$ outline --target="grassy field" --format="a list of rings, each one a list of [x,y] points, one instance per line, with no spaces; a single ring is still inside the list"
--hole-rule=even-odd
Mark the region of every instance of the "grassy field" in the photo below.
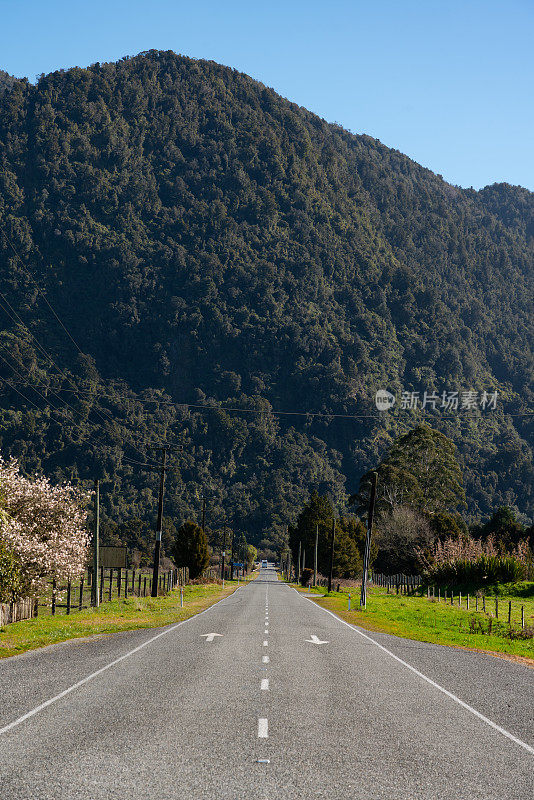
[[[494,598],[486,598],[486,613],[474,611],[474,600],[471,596],[471,610],[467,611],[464,597],[462,607],[458,607],[456,598],[455,605],[429,600],[425,597],[387,594],[385,589],[374,587],[368,592],[367,610],[359,610],[359,588],[352,591],[352,605],[355,609],[348,611],[348,591],[331,593],[315,602],[337,614],[345,620],[368,630],[386,632],[400,637],[452,646],[491,652],[499,655],[524,659],[534,667],[534,638],[521,638],[521,629],[518,623],[521,604],[524,608],[526,629],[534,627],[534,587],[531,583],[531,591],[528,586],[518,592],[510,586],[508,594],[499,594],[499,620],[494,619]],[[512,627],[507,624],[508,600],[512,600]],[[322,595],[325,590],[318,589],[311,591]]]
[[[43,616],[7,625],[0,628],[0,658],[12,656],[26,651],[70,639],[134,629],[159,627],[184,620],[205,609],[222,598],[232,593],[237,586],[237,581],[226,581],[224,590],[221,584],[215,583],[211,584],[191,585],[184,587],[184,607],[180,609],[180,594],[178,588],[167,595],[156,598],[142,598],[132,597],[113,600],[102,604],[98,609],[90,609],[74,612],[69,615]]]

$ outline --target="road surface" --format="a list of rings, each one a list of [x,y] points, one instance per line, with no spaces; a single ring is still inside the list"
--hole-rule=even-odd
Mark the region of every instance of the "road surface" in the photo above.
[[[122,797],[132,800],[257,800],[379,799],[390,800],[531,800],[534,795],[534,670],[490,656],[357,631],[278,581],[273,570],[262,570],[259,579],[182,624],[60,644],[0,662],[0,800],[109,800]]]

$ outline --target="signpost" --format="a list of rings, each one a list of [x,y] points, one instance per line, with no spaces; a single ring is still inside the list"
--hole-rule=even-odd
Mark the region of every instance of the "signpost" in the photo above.
[[[127,546],[99,546],[99,565],[105,568],[127,568]]]

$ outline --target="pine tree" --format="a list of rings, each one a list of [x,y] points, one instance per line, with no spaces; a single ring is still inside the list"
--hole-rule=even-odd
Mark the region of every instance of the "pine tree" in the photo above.
[[[173,550],[173,559],[178,567],[189,567],[190,578],[195,578],[199,576],[209,564],[209,552],[206,535],[200,526],[191,521],[187,521],[180,526],[177,532]]]

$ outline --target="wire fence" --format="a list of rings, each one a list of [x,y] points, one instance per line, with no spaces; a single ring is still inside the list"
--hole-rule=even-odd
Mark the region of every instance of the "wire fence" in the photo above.
[[[93,577],[92,570],[88,570],[78,581],[59,582],[54,579],[50,580],[43,594],[35,598],[25,598],[7,603],[0,603],[0,626],[14,622],[39,616],[55,615],[60,613],[69,614],[91,607],[92,603]],[[99,567],[99,604],[130,596],[143,597],[152,596],[153,580],[152,570]],[[176,587],[185,586],[189,581],[189,568],[183,567],[159,572],[157,592],[158,596],[169,592]]]
[[[511,628],[517,628],[523,631],[530,631],[531,626],[528,622],[525,611],[525,604],[515,603],[508,598],[502,598],[497,595],[487,595],[481,591],[474,593],[463,593],[453,588],[430,585],[426,585],[426,599],[431,602],[446,604],[471,613],[486,615],[491,633],[492,620],[505,623]],[[412,595],[421,588],[425,597],[425,591],[422,585],[422,577],[418,575],[406,575],[401,573],[390,576],[379,573],[373,573],[372,582],[377,586],[386,588],[387,593],[394,593],[404,595]],[[483,632],[479,622],[474,621],[471,626],[474,632]]]

